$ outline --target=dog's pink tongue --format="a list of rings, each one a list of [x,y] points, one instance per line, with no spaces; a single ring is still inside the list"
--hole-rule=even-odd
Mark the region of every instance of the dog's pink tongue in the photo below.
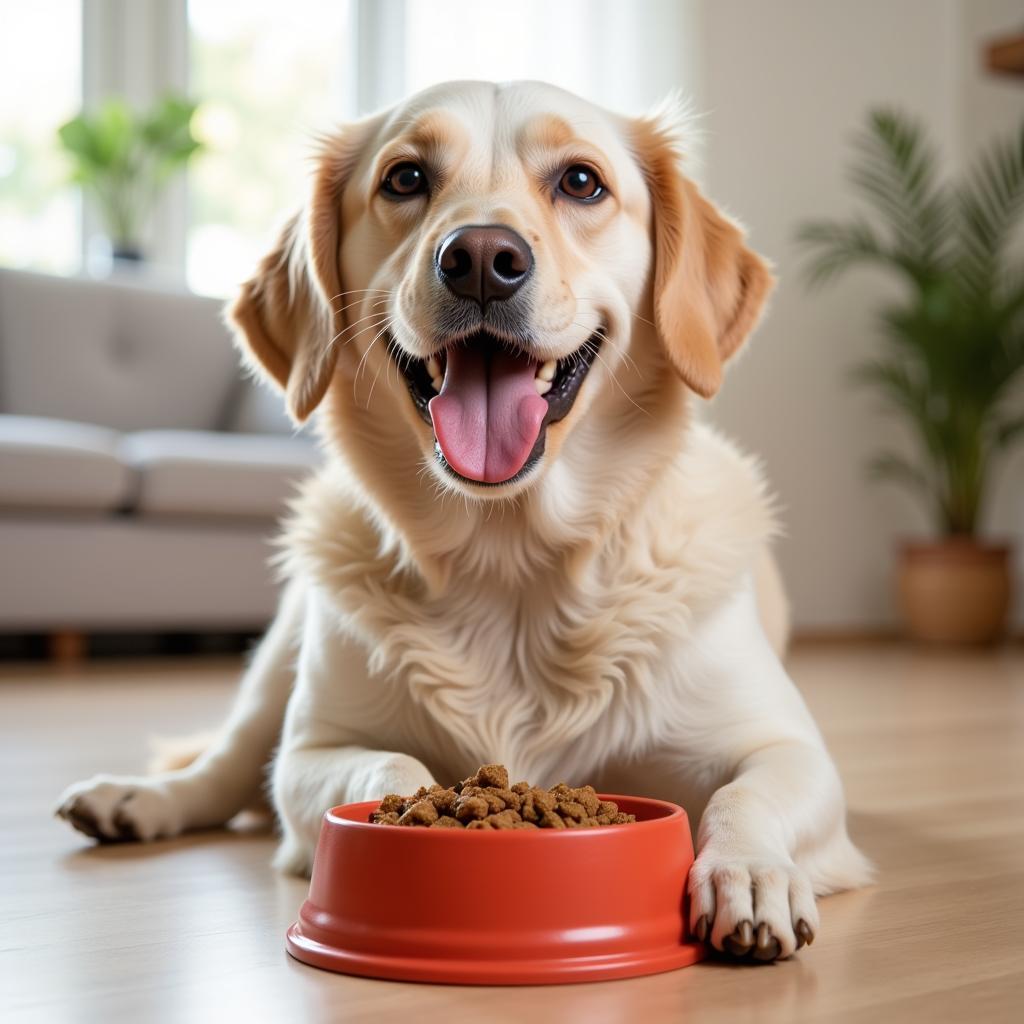
[[[443,389],[428,403],[435,435],[447,462],[456,472],[467,478],[488,483],[498,483],[508,480],[521,470],[536,442],[547,407],[546,399],[537,394],[534,384],[537,362],[502,351],[486,351],[473,347],[454,346],[449,350]]]

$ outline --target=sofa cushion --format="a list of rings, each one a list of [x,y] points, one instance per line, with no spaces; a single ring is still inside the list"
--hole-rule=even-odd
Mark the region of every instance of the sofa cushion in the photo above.
[[[213,429],[221,425],[238,370],[237,356],[221,318],[221,301],[191,295],[179,287],[159,287],[153,271],[133,283],[123,277],[103,280],[58,277],[20,271],[0,270],[0,411],[24,415],[47,416],[94,423],[124,431],[157,428]]]
[[[283,394],[258,380],[248,377],[239,379],[231,404],[229,416],[224,425],[226,429],[242,433],[293,435],[297,430],[287,414]],[[303,429],[309,431],[309,421]]]
[[[133,509],[144,515],[230,516],[253,518],[278,517],[285,509],[285,500],[294,493],[296,484],[319,460],[314,442],[307,438],[198,431],[144,431],[124,436],[120,446],[121,458],[138,472],[138,490]]]
[[[124,505],[131,493],[131,471],[118,458],[120,436],[117,432],[90,424],[31,416],[0,415],[0,507],[26,507],[65,510],[111,511]]]

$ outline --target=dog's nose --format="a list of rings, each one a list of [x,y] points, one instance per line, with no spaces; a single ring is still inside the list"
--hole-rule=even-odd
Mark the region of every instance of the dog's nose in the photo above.
[[[435,263],[439,278],[454,294],[477,301],[483,309],[489,301],[509,299],[527,279],[533,269],[533,256],[529,245],[517,232],[503,225],[468,225],[457,229],[445,237],[437,251]]]

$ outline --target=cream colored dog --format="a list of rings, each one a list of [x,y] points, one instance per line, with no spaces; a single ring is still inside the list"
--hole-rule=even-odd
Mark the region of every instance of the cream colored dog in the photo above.
[[[427,90],[399,107],[349,127],[325,143],[308,206],[291,223],[230,311],[247,362],[284,389],[291,414],[301,422],[317,407],[328,460],[296,502],[283,542],[287,582],[278,616],[256,654],[224,731],[191,765],[153,776],[93,778],[66,791],[58,813],[96,839],[150,839],[225,823],[257,796],[271,761],[273,802],[283,834],[276,864],[287,872],[308,873],[324,809],[465,776],[483,762],[504,762],[515,777],[546,785],[561,780],[677,800],[698,822],[698,857],[690,878],[692,930],[722,951],[765,959],[789,955],[817,931],[815,896],[863,884],[869,867],[847,837],[841,784],[815,724],[778,659],[786,628],[784,602],[767,553],[773,514],[755,463],[691,418],[692,394],[714,395],[725,363],[754,327],[773,281],[766,266],[680,169],[681,128],[670,112],[640,120],[615,116],[545,84],[456,83]]]

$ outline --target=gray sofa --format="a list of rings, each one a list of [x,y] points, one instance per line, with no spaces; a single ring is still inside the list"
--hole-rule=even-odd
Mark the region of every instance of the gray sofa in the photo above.
[[[221,319],[221,303],[141,278],[97,281],[0,270],[0,632],[256,629],[268,620],[275,604],[275,585],[268,564],[276,523],[295,484],[317,461],[316,447],[308,434],[294,434],[278,396],[242,378],[237,357]]]

